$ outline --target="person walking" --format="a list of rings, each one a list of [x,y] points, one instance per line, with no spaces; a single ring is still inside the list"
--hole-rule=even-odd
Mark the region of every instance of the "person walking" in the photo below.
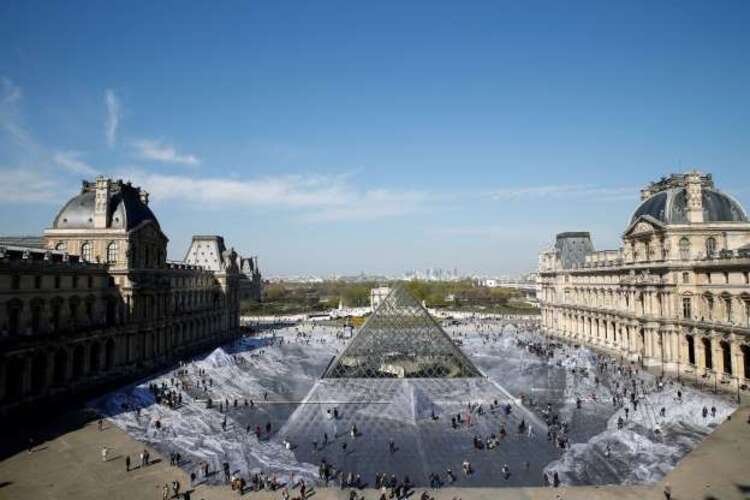
[[[125,457],[126,471],[126,472],[130,472],[131,460],[129,455]]]

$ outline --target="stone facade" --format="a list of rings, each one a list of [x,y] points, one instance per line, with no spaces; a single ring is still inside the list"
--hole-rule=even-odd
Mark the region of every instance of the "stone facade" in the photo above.
[[[543,328],[550,334],[606,350],[614,354],[655,367],[666,373],[733,390],[747,389],[750,376],[750,224],[743,208],[734,198],[714,189],[712,177],[693,171],[654,182],[641,191],[641,204],[634,212],[622,236],[623,246],[617,250],[594,251],[588,233],[560,233],[554,248],[540,254],[538,274]]]
[[[222,257],[225,264],[218,272],[185,263],[167,261],[167,239],[148,205],[148,194],[130,184],[99,177],[95,182],[84,182],[81,192],[61,209],[50,228],[43,232],[47,249],[13,246],[0,246],[0,414],[7,414],[137,376],[169,364],[191,353],[217,345],[236,336],[239,331],[239,284],[241,279],[236,253],[227,250]]]
[[[187,264],[199,265],[209,270],[220,272],[224,267],[224,262],[221,256],[227,251],[224,239],[217,235],[197,235],[192,237],[192,241],[184,260]],[[260,302],[262,297],[262,279],[257,256],[249,257],[237,256],[237,265],[240,271],[240,296],[241,300]]]

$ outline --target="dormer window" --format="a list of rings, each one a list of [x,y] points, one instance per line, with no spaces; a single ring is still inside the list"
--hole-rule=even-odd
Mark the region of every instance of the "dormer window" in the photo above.
[[[716,242],[715,238],[711,237],[709,237],[706,241],[706,253],[708,257],[710,257],[714,255],[716,251]]]
[[[679,244],[680,260],[689,260],[690,256],[690,243],[688,238],[684,237],[680,239]]]

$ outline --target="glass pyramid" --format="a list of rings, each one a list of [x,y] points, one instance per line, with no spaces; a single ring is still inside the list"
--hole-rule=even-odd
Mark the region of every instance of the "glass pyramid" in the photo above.
[[[401,285],[393,289],[340,354],[330,363],[322,378],[465,378],[482,376],[480,372],[452,341],[448,335],[432,317],[419,301]]]

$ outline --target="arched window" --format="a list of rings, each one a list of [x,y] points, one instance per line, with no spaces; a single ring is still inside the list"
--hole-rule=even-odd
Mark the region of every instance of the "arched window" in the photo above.
[[[57,243],[55,247],[55,250],[60,251],[66,251],[66,246],[65,242],[61,241]]]
[[[716,242],[715,238],[711,237],[710,237],[706,239],[706,254],[709,258],[710,257],[714,255],[716,251]]]
[[[91,245],[89,242],[85,242],[81,247],[81,259],[86,262],[90,262],[91,260]]]
[[[706,299],[706,309],[707,315],[709,320],[713,320],[714,300],[713,296],[709,295],[707,295],[705,301]]]
[[[733,318],[732,300],[731,296],[725,296],[724,299],[726,317],[726,321],[731,323]]]
[[[684,237],[680,239],[679,244],[680,260],[688,260],[690,257],[690,243],[688,238]]]
[[[695,344],[693,336],[688,335],[686,338],[688,354],[688,362],[692,365],[696,365],[695,354]]]
[[[702,341],[704,353],[705,366],[708,370],[713,369],[712,354],[712,350],[711,343],[710,339],[704,337],[701,339]]]
[[[107,263],[116,263],[118,259],[118,241],[111,241],[107,247]]]

